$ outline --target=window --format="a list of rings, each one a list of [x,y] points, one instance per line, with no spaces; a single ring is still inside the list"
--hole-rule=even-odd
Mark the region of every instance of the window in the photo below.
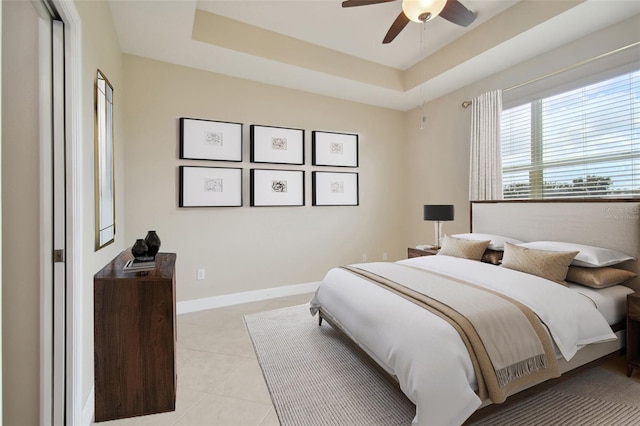
[[[633,72],[563,93],[541,99],[503,111],[501,135],[502,139],[503,188],[505,199],[536,199],[576,197],[585,198],[619,198],[640,197],[640,69]]]

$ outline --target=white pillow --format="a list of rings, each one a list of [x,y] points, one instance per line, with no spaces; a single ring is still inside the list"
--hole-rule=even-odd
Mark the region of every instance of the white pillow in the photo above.
[[[561,242],[547,241],[537,241],[518,245],[523,247],[540,250],[557,251],[579,251],[572,263],[572,265],[595,268],[596,267],[611,266],[629,260],[638,260],[636,258],[617,251],[604,248],[578,244]]]
[[[461,239],[477,241],[491,240],[487,248],[493,250],[500,251],[504,251],[505,241],[515,245],[523,243],[524,242],[516,239],[493,234],[471,233],[465,233],[461,234],[452,235],[452,237]]]

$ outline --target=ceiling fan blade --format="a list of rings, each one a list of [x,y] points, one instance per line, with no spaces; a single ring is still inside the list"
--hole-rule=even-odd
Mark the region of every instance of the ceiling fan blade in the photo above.
[[[342,8],[360,6],[370,5],[394,1],[396,0],[347,0],[342,2]]]
[[[476,13],[471,11],[458,1],[456,0],[448,0],[444,8],[440,13],[441,17],[453,23],[461,26],[466,27],[472,23],[476,19],[477,15]]]
[[[395,20],[390,28],[387,33],[383,41],[383,44],[387,44],[394,40],[396,37],[405,27],[410,21],[408,17],[402,11]]]

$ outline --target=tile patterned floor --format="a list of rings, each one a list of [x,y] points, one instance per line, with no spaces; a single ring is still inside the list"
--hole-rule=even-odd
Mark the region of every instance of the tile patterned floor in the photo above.
[[[96,426],[132,426],[136,425],[165,426],[173,425],[184,426],[216,425],[221,426],[278,426],[279,423],[243,320],[245,314],[258,312],[306,303],[310,300],[311,294],[300,295],[209,310],[177,316],[177,360],[178,382],[176,408],[174,412],[95,423]]]

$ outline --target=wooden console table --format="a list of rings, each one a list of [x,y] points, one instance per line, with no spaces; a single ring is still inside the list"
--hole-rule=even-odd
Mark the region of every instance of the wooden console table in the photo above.
[[[94,354],[95,376],[95,422],[103,421],[175,410],[176,390],[176,314],[175,291],[175,267],[176,253],[157,253],[155,270],[144,272],[123,272],[124,263],[132,257],[128,249],[115,258],[94,276]]]

